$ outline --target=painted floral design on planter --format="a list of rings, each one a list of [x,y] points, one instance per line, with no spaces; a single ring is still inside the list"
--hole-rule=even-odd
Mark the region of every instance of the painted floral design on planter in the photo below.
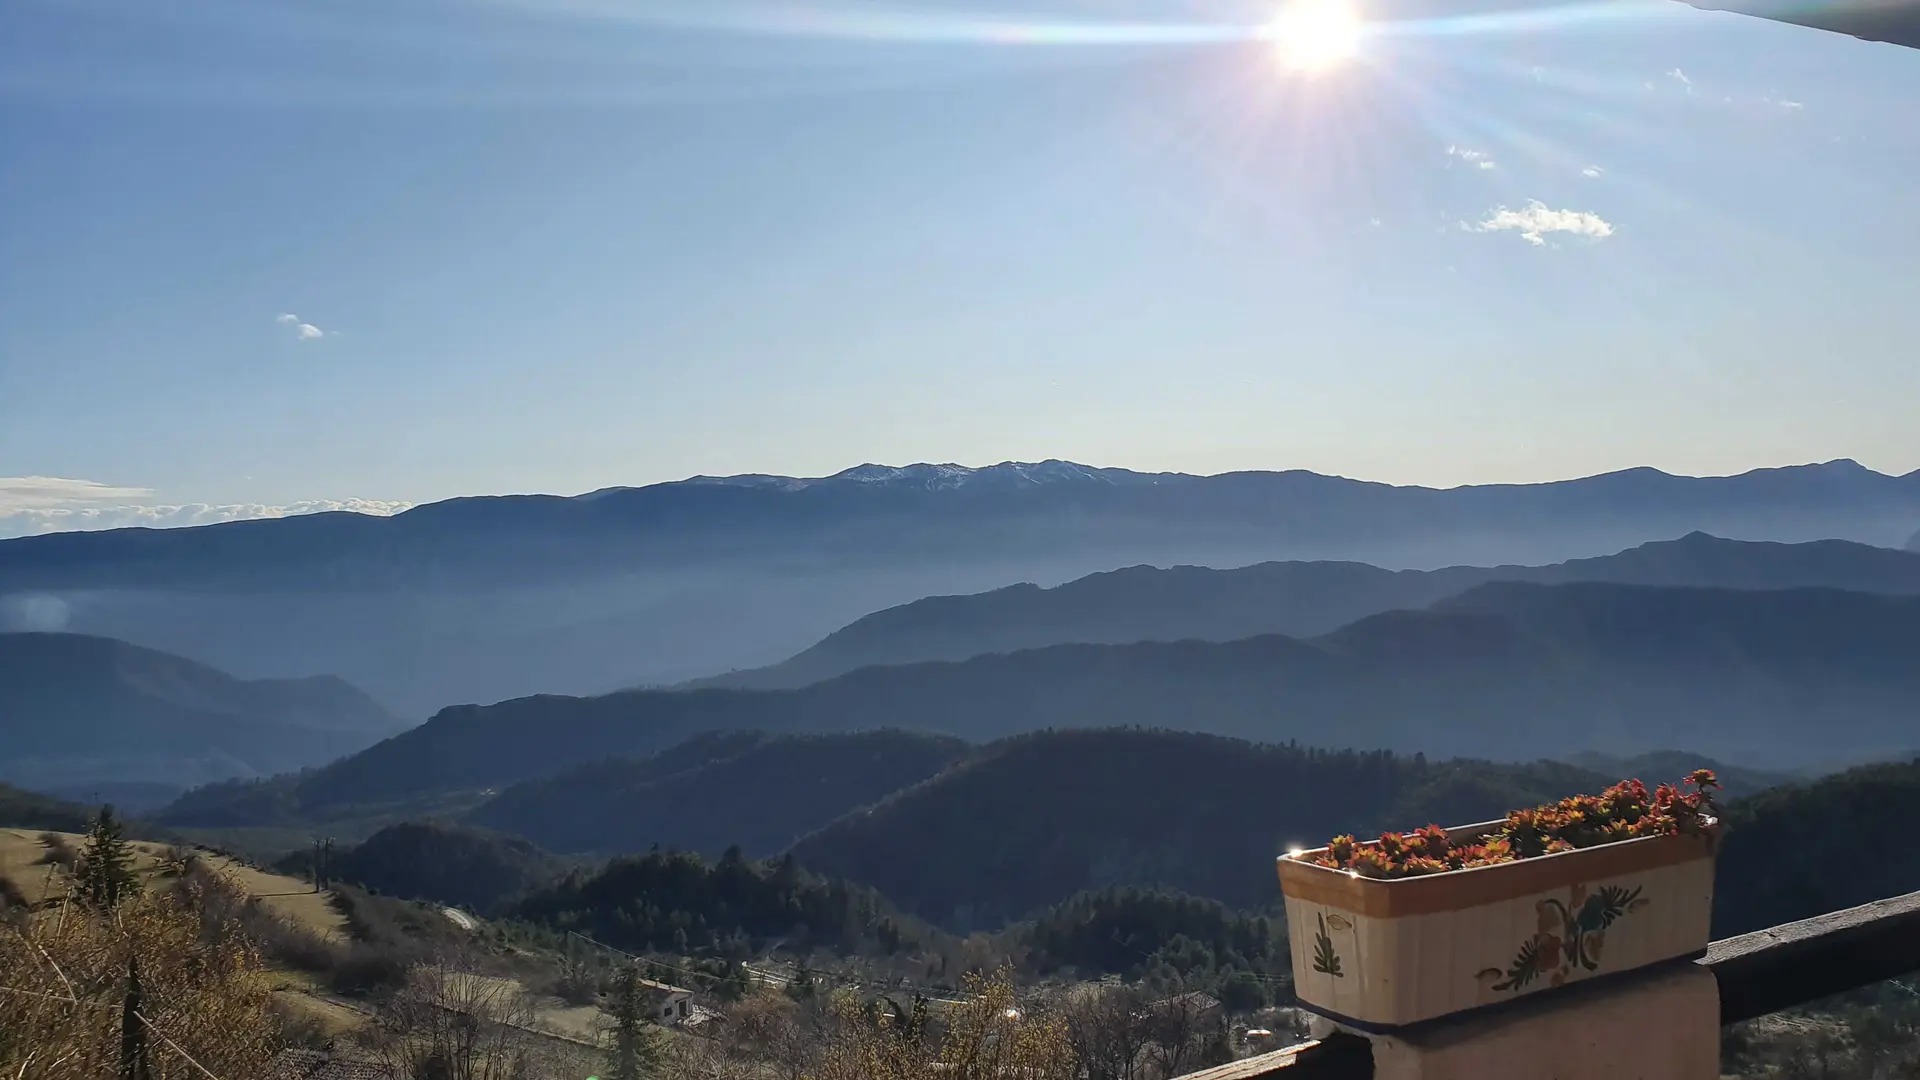
[[[1477,973],[1476,979],[1495,992],[1520,991],[1539,978],[1546,978],[1557,988],[1580,968],[1590,973],[1599,969],[1607,931],[1618,919],[1646,908],[1651,901],[1641,896],[1642,887],[1603,886],[1590,893],[1584,885],[1575,885],[1565,902],[1551,896],[1536,904],[1539,920],[1537,932],[1522,945],[1507,969],[1487,968]]]
[[[1329,920],[1334,924],[1335,929],[1351,929],[1351,924],[1340,916],[1321,913],[1318,918],[1318,930],[1315,936],[1315,947],[1312,967],[1314,971],[1338,978],[1344,978],[1341,962],[1328,931]]]

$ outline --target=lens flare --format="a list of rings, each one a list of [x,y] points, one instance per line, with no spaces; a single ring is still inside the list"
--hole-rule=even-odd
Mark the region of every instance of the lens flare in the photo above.
[[[1353,58],[1359,51],[1364,25],[1357,9],[1347,0],[1294,0],[1267,28],[1266,36],[1273,42],[1283,62],[1294,70],[1307,73],[1325,71]]]

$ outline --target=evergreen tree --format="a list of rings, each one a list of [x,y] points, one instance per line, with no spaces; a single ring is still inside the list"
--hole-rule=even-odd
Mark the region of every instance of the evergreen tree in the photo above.
[[[90,829],[79,863],[78,884],[80,894],[87,903],[104,907],[114,906],[135,882],[132,869],[133,856],[132,849],[125,839],[123,827],[114,814],[110,803],[102,806]]]
[[[661,1055],[659,1043],[647,1018],[642,986],[637,964],[628,964],[617,974],[611,1010],[614,1041],[607,1080],[643,1080],[658,1073]]]

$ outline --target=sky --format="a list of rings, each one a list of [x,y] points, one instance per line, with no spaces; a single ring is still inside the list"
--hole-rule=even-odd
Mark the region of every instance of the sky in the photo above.
[[[1237,0],[1027,1],[995,7],[959,0],[12,0],[0,8],[0,535],[131,523],[181,524],[336,508],[383,512],[459,494],[578,491],[737,471],[821,476],[861,462],[1068,460],[1152,470],[1290,469],[1430,485],[1551,480],[1643,465],[1699,475],[1849,457],[1887,473],[1920,469],[1920,188],[1920,52],[1657,0],[1551,5],[1355,0],[1363,27],[1351,58],[1307,71],[1274,28],[1281,6]]]

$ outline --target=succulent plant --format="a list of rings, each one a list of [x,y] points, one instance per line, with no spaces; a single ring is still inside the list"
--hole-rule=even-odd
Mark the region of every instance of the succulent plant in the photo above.
[[[1637,779],[1625,780],[1596,795],[1577,795],[1549,804],[1512,811],[1500,824],[1472,842],[1460,842],[1436,824],[1407,833],[1385,832],[1375,841],[1363,843],[1350,836],[1336,837],[1327,847],[1305,857],[1308,863],[1372,878],[1402,878],[1498,864],[1642,837],[1704,832],[1717,818],[1718,810],[1711,793],[1721,787],[1712,771],[1700,768],[1675,785],[1663,784],[1651,792]]]

